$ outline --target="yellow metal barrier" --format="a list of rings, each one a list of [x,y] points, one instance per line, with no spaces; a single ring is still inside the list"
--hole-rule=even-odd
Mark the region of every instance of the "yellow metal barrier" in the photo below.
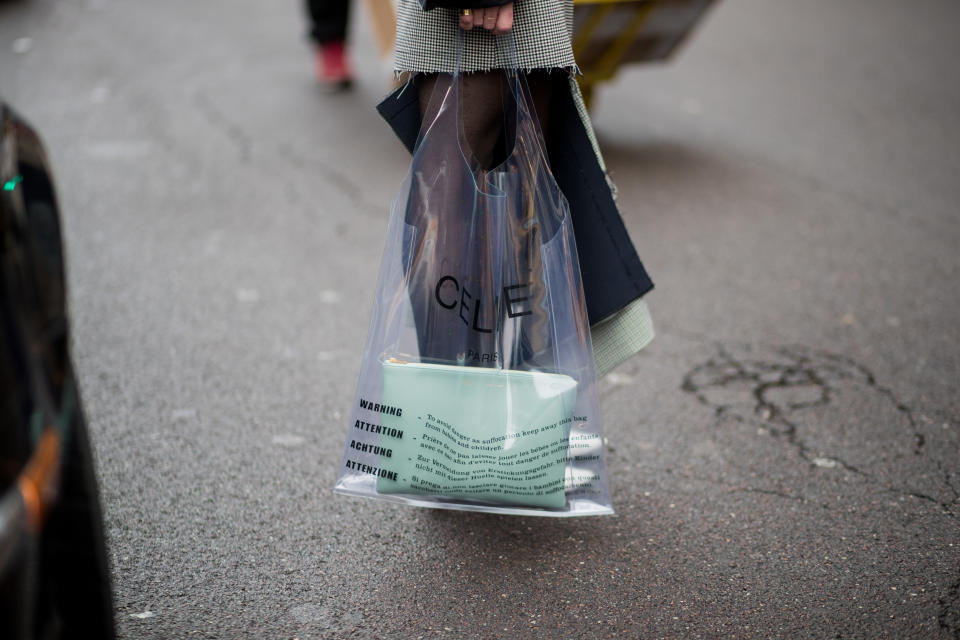
[[[713,0],[575,0],[573,46],[574,54],[583,75],[580,82],[585,99],[589,105],[596,85],[613,78],[624,64],[652,62],[669,58],[676,50],[702,16]]]

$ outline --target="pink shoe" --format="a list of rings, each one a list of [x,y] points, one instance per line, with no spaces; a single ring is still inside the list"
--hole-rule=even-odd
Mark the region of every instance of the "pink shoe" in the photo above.
[[[352,82],[352,69],[347,56],[344,41],[331,41],[319,45],[316,50],[315,57],[315,74],[318,82],[326,88],[332,91],[338,91],[348,89]]]

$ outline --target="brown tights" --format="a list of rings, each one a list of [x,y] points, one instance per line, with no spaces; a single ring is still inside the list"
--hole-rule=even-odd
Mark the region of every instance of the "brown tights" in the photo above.
[[[484,168],[490,168],[502,162],[507,152],[504,140],[504,117],[503,106],[509,96],[503,72],[494,71],[460,75],[462,119],[464,135],[474,155]],[[551,73],[534,71],[526,76],[543,135],[547,139],[549,128],[550,106],[553,92],[558,85],[559,72]],[[426,74],[418,82],[420,111],[422,122],[435,114],[427,112],[440,106],[431,104],[431,97],[439,77],[437,74]]]

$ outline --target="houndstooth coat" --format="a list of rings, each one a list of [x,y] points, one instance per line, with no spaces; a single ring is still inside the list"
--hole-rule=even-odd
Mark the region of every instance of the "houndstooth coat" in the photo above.
[[[418,72],[435,72],[452,73],[455,65],[459,9],[439,8],[424,12],[417,0],[400,0],[397,18],[395,53],[395,68],[399,73]],[[515,2],[513,34],[517,52],[516,67],[521,69],[576,68],[571,45],[573,18],[573,0],[519,0]],[[483,71],[505,65],[499,58],[493,35],[485,29],[475,28],[464,33],[464,50],[461,70],[466,72]]]
[[[502,60],[493,34],[478,27],[464,33],[462,72],[485,71],[502,66],[523,69],[568,69],[570,95],[557,106],[553,118],[563,122],[551,139],[550,168],[569,202],[578,247],[598,376],[602,376],[646,346],[653,338],[653,324],[643,296],[654,287],[634,248],[618,210],[594,132],[575,77],[577,69],[572,49],[573,0],[515,0],[513,34],[517,60]],[[421,73],[453,73],[456,66],[459,10],[439,7],[425,12],[417,0],[400,0],[395,43],[395,68],[398,74],[413,77]],[[399,88],[377,108],[412,152],[420,125],[417,92]]]

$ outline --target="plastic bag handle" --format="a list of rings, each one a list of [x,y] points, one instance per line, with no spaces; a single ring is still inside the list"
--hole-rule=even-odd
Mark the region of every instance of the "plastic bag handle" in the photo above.
[[[525,110],[535,123],[538,134],[532,142],[536,145],[539,157],[549,166],[549,160],[543,135],[525,78],[518,68],[518,57],[515,37],[512,29],[504,34],[493,34],[497,47],[497,59],[500,64],[500,71],[506,74],[511,82],[515,100],[525,102]],[[456,59],[451,83],[451,87],[460,103],[460,87],[459,78],[463,61],[463,56],[466,40],[465,30],[457,26]]]

